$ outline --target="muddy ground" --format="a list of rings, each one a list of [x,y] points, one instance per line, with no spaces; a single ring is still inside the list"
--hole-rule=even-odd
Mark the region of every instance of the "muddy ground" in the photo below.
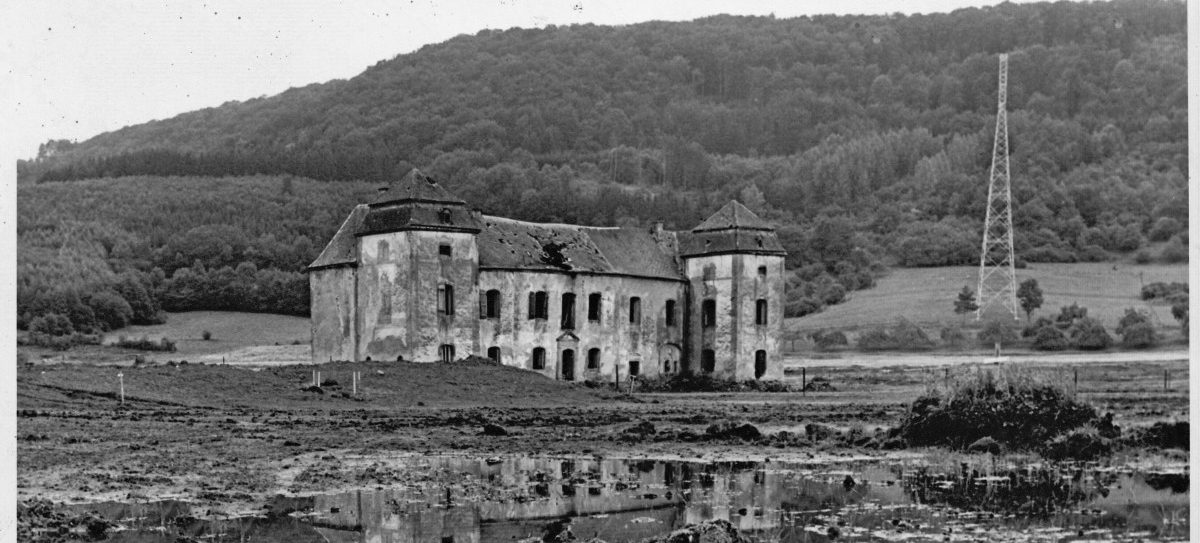
[[[825,378],[833,389],[821,392],[630,394],[549,380],[529,372],[481,363],[429,364],[365,363],[318,366],[289,366],[260,369],[206,365],[123,367],[49,364],[25,365],[18,369],[18,498],[44,498],[62,502],[182,497],[226,513],[257,508],[273,495],[393,484],[407,477],[374,460],[390,456],[456,453],[480,456],[530,454],[730,458],[842,459],[855,456],[921,455],[928,452],[884,448],[877,429],[897,425],[911,400],[939,382],[992,366],[918,367],[806,367],[805,379]],[[1160,421],[1187,421],[1188,398],[1186,361],[1049,365],[1037,369],[1073,389],[1075,369],[1079,371],[1078,393],[1127,429]],[[749,422],[764,436],[749,442],[736,433],[715,437],[706,431],[717,421]],[[852,431],[853,439],[807,436],[810,423]],[[312,389],[313,371],[321,371],[324,387]],[[354,371],[362,374],[357,396],[351,392]],[[1158,455],[1158,451],[1128,450],[1125,456]],[[789,384],[799,385],[799,372],[788,373]],[[120,382],[124,381],[125,401],[120,400]]]

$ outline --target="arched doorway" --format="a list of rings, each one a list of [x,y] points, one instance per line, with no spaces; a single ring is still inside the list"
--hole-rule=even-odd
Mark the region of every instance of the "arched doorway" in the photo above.
[[[755,379],[760,379],[766,374],[767,368],[767,356],[765,350],[759,350],[755,352]]]
[[[681,350],[679,346],[675,344],[669,343],[659,347],[659,370],[664,374],[670,374],[679,372],[679,362],[681,358]]]

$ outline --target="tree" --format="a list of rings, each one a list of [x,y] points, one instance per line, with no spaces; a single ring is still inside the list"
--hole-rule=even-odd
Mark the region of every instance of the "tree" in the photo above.
[[[1002,345],[1008,345],[1017,341],[1017,334],[1014,330],[1011,324],[998,320],[988,320],[977,335],[977,338],[980,343],[987,346],[991,346],[998,343]]]
[[[55,313],[50,313],[34,318],[29,325],[29,331],[36,333],[42,333],[54,336],[71,335],[74,331],[71,320],[65,316]]]
[[[1016,296],[1020,302],[1022,309],[1027,313],[1027,323],[1031,320],[1032,311],[1040,308],[1044,300],[1042,291],[1039,286],[1036,280],[1031,278],[1024,281],[1019,285]]]
[[[954,303],[954,310],[956,314],[963,314],[978,310],[978,305],[976,302],[975,292],[967,286],[964,286],[962,291],[958,295],[957,299]]]
[[[1099,321],[1087,317],[1083,317],[1076,320],[1070,331],[1070,338],[1071,342],[1076,348],[1084,350],[1102,350],[1108,348],[1112,343],[1112,338],[1107,332],[1104,327]]]

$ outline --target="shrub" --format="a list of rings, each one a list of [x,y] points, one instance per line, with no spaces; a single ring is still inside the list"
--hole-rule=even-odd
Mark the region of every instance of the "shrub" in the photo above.
[[[1003,346],[1011,345],[1017,341],[1017,335],[1012,324],[993,319],[986,322],[984,326],[977,334],[977,339],[982,345],[989,346],[999,343]]]
[[[1068,328],[1079,319],[1087,318],[1087,309],[1079,306],[1076,302],[1069,306],[1061,306],[1059,315],[1056,316],[1055,321],[1058,327],[1064,329]]]
[[[1141,288],[1140,295],[1141,299],[1148,301],[1159,299],[1169,299],[1172,295],[1181,294],[1187,294],[1189,290],[1187,283],[1173,282],[1169,283],[1159,282],[1154,282],[1145,285]]]
[[[1035,263],[1051,263],[1060,262],[1071,263],[1077,260],[1076,256],[1072,251],[1051,246],[1039,246],[1025,251],[1021,254],[1024,261]]]
[[[893,342],[886,329],[881,327],[864,330],[858,337],[858,348],[865,350],[884,350],[892,348]]]
[[[889,336],[895,348],[904,349],[927,349],[933,346],[933,343],[923,330],[919,327],[906,319],[900,318],[890,331]]]
[[[61,335],[52,335],[40,332],[35,332],[31,331],[18,341],[18,345],[26,345],[44,347],[60,351],[68,350],[72,347],[78,345],[100,345],[102,337],[99,335],[76,333]]]
[[[785,307],[785,317],[800,317],[821,311],[823,307],[822,302],[809,297],[800,297],[793,299],[789,299]]]
[[[202,339],[206,341],[211,340],[212,334],[209,330],[203,330],[201,336],[202,334]]]
[[[55,313],[49,313],[32,319],[29,324],[29,331],[35,333],[43,334],[53,336],[61,336],[73,334],[74,330],[72,323],[68,317]]]
[[[152,340],[145,336],[138,339],[128,339],[121,335],[115,345],[119,347],[139,350],[172,352],[176,351],[176,343],[165,337],[157,341]]]
[[[899,427],[899,434],[911,445],[921,446],[938,445],[961,449],[982,438],[989,437],[1011,449],[1026,449],[1039,447],[1051,438],[1083,426],[1097,417],[1094,408],[1073,398],[1065,389],[1025,371],[1014,368],[1006,368],[997,372],[990,370],[976,372],[966,378],[957,380],[948,389],[931,392],[915,400]]]
[[[1023,328],[1021,332],[1021,338],[1030,338],[1035,337],[1040,328],[1044,326],[1054,326],[1054,321],[1046,317],[1038,317],[1040,318]]]
[[[1149,252],[1145,250],[1139,250],[1136,254],[1134,259],[1136,264],[1147,264],[1152,263],[1153,259]]]
[[[848,340],[844,332],[838,331],[826,332],[822,331],[818,331],[809,335],[819,349],[832,349],[841,346],[848,346]]]
[[[1189,257],[1187,248],[1178,235],[1172,238],[1163,249],[1160,257],[1163,262],[1168,263],[1179,263],[1188,261]]]
[[[1094,319],[1085,317],[1077,320],[1070,330],[1070,340],[1072,345],[1076,348],[1083,350],[1102,350],[1108,348],[1112,343],[1112,338],[1107,332],[1101,323]]]
[[[1148,323],[1137,323],[1126,328],[1122,335],[1122,345],[1131,348],[1144,348],[1153,346],[1157,339],[1153,326]]]
[[[1187,338],[1189,334],[1189,303],[1186,296],[1181,300],[1173,303],[1171,309],[1173,317],[1180,322],[1183,336]]]
[[[1033,345],[1036,350],[1053,351],[1064,350],[1070,347],[1070,344],[1062,332],[1057,328],[1051,325],[1044,325],[1037,329],[1033,336]]]
[[[941,329],[939,336],[943,343],[949,346],[957,347],[963,345],[966,341],[966,336],[962,329],[958,327],[947,326]]]

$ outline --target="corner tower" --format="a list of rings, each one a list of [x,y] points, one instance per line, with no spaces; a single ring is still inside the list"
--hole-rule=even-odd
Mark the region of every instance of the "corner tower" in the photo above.
[[[731,201],[688,233],[681,233],[679,251],[690,286],[687,353],[689,371],[728,380],[781,379],[783,374],[779,359],[779,338],[783,329],[784,276],[784,251],[772,227],[739,202]]]
[[[481,226],[480,215],[421,172],[415,169],[385,189],[369,204],[357,206],[318,259],[308,268],[312,292],[313,360],[318,363],[333,360],[389,360],[436,361],[460,358],[477,350],[478,324],[477,301],[478,253],[476,238]]]

